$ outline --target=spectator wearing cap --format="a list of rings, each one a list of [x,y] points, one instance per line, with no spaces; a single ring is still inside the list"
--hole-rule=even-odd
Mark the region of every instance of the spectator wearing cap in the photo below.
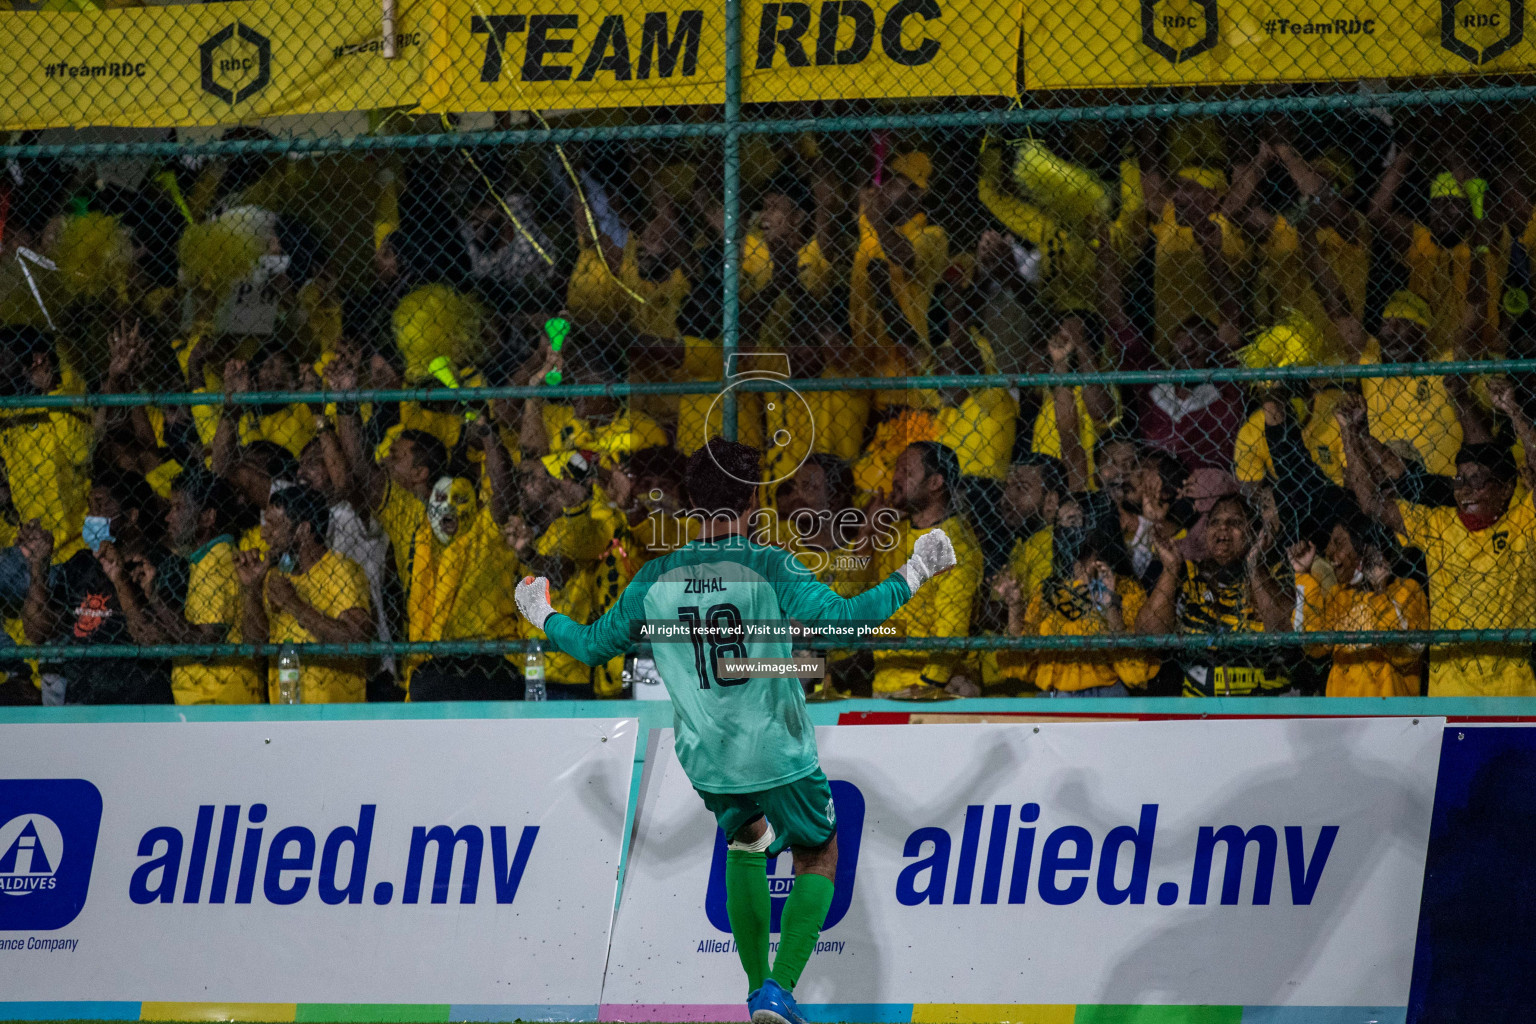
[[[1463,428],[1458,409],[1458,397],[1464,398],[1464,390],[1452,392],[1461,382],[1442,376],[1363,378],[1361,383],[1371,435],[1381,442],[1405,441],[1417,450],[1428,472],[1449,477],[1455,474],[1454,460],[1463,442]],[[1402,289],[1391,296],[1384,307],[1378,335],[1365,338],[1364,350],[1357,355],[1359,364],[1442,361],[1452,358],[1451,352],[1434,352],[1430,343],[1431,316],[1428,304],[1416,294]]]
[[[1313,541],[1302,541],[1291,550],[1290,561],[1296,576],[1297,606],[1301,628],[1309,632],[1412,631],[1429,629],[1429,606],[1423,588],[1413,579],[1394,574],[1395,546],[1379,525],[1356,512],[1338,516],[1329,530],[1323,556],[1338,582],[1330,588],[1314,569],[1321,561]],[[1419,696],[1422,645],[1378,645],[1345,643],[1307,649],[1312,656],[1332,655],[1326,690],[1326,696],[1360,697]]]
[[[1360,381],[1371,436],[1383,443],[1411,443],[1430,474],[1453,476],[1455,456],[1467,435],[1463,424],[1472,424],[1476,440],[1481,438],[1480,415],[1474,412],[1462,378],[1442,376],[1366,378]],[[1455,357],[1452,350],[1437,350],[1432,341],[1433,315],[1428,302],[1413,291],[1398,290],[1385,303],[1377,336],[1367,335],[1361,318],[1329,260],[1318,245],[1307,248],[1308,265],[1336,336],[1340,339],[1346,356],[1362,365],[1447,360]],[[1485,311],[1482,279],[1474,274],[1467,300],[1462,304],[1452,348],[1466,353],[1474,349]],[[1488,257],[1480,254],[1478,266]]]
[[[1171,352],[1173,336],[1178,327],[1194,315],[1216,323],[1221,317],[1220,306],[1236,295],[1226,282],[1242,279],[1241,268],[1248,257],[1248,248],[1239,230],[1220,210],[1221,201],[1229,182],[1224,171],[1194,164],[1185,165],[1170,179],[1156,167],[1151,153],[1144,153],[1139,172],[1141,191],[1154,251],[1154,346],[1165,357]]]
[[[271,496],[261,526],[270,552],[265,558],[252,551],[241,551],[235,558],[241,586],[242,633],[251,644],[346,644],[370,641],[375,637],[367,576],[360,565],[326,547],[330,508],[323,495],[303,485],[281,489]],[[358,655],[304,655],[301,697],[302,703],[346,703],[366,700],[366,660]],[[277,703],[277,659],[269,659],[269,700]]]
[[[919,442],[908,446],[896,461],[890,507],[877,499],[865,509],[876,548],[876,578],[883,578],[908,559],[919,536],[940,527],[953,541],[957,555],[957,566],[914,597],[889,622],[899,635],[911,638],[964,636],[969,635],[973,603],[982,577],[982,556],[972,529],[961,512],[959,461],[952,450],[936,442]],[[917,650],[875,651],[874,695],[921,700],[977,695],[980,691],[964,651]],[[891,528],[888,517],[891,506],[901,516]]]
[[[21,525],[17,544],[29,563],[30,579],[22,615],[28,643],[76,646],[131,643],[133,638],[124,609],[124,599],[140,605],[147,600],[142,588],[155,577],[147,569],[163,565],[167,555],[154,540],[160,520],[157,499],[143,478],[117,473],[99,476],[91,486],[80,551],[52,568],[53,535],[35,519]],[[171,702],[169,664],[151,659],[69,659],[40,666],[44,683],[44,703],[106,704]]]
[[[1353,462],[1361,467],[1349,477],[1361,508],[1408,543],[1423,551],[1428,569],[1430,622],[1433,629],[1490,629],[1529,628],[1536,619],[1536,512],[1529,489],[1517,489],[1519,472],[1510,449],[1494,441],[1465,444],[1457,455],[1452,506],[1429,506],[1395,497],[1375,471],[1360,435],[1365,431],[1364,408],[1357,404],[1344,409],[1343,427]],[[1430,651],[1429,696],[1536,695],[1536,685],[1525,644],[1480,643],[1436,646]],[[1495,401],[1511,418],[1523,440],[1532,432],[1507,382],[1495,391]]]
[[[1303,390],[1271,381],[1259,381],[1252,386],[1256,408],[1238,430],[1233,453],[1234,475],[1250,494],[1262,483],[1276,480],[1276,464],[1269,447],[1265,409],[1267,403],[1299,424],[1303,449],[1334,486],[1342,486],[1344,479],[1343,446],[1333,413],[1346,394],[1327,379],[1308,379]],[[1321,361],[1323,339],[1320,331],[1304,318],[1296,317],[1265,329],[1237,354],[1243,365],[1253,368],[1283,367],[1314,364]]]
[[[240,585],[235,563],[237,541],[233,517],[239,505],[238,495],[226,481],[202,470],[189,470],[175,479],[167,521],[169,542],[190,566],[185,605],[177,609],[155,584],[156,570],[150,562],[140,562],[130,574],[139,587],[116,587],[134,641],[141,644],[237,644],[242,642]],[[253,657],[209,659],[178,658],[173,661],[170,684],[176,704],[248,704],[265,702],[264,684]]]
[[[925,152],[911,151],[896,155],[886,167],[883,179],[865,188],[861,195],[859,243],[854,253],[850,277],[850,321],[854,348],[872,363],[876,376],[908,375],[922,372],[923,354],[908,341],[913,334],[918,345],[930,345],[928,315],[933,293],[951,261],[947,230],[932,222],[922,206],[933,175],[932,159]],[[922,399],[902,392],[876,392],[876,408],[921,403]]]
[[[1429,180],[1425,218],[1422,223],[1395,209],[1396,199],[1416,156],[1411,145],[1403,144],[1382,177],[1369,207],[1372,223],[1407,271],[1408,289],[1425,300],[1431,313],[1430,342],[1435,352],[1452,349],[1469,296],[1473,273],[1481,274],[1482,295],[1489,317],[1496,317],[1509,255],[1509,234],[1502,230],[1496,235],[1479,229],[1484,216],[1487,181],[1473,172],[1461,156],[1455,166],[1434,174]],[[1474,269],[1474,256],[1487,255],[1480,269]]]

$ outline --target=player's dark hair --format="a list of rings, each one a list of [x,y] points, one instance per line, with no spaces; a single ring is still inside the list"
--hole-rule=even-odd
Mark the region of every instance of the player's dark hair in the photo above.
[[[636,479],[643,477],[653,477],[679,484],[683,482],[686,471],[687,460],[678,450],[670,446],[653,446],[635,452],[628,457],[627,466],[630,476]]]
[[[756,449],[748,445],[715,437],[688,458],[684,479],[686,498],[693,509],[708,514],[723,511],[737,513],[744,512],[750,506],[760,472],[760,455]]]

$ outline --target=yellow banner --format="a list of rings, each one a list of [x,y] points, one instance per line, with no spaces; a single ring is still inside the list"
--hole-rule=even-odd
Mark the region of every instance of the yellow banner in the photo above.
[[[1025,89],[1088,88],[1247,83],[1529,72],[1536,66],[1536,39],[1527,37],[1525,0],[1102,0],[1089,6],[1030,0],[1024,23],[1023,74]]]
[[[320,4],[239,0],[226,3],[114,10],[95,13],[0,13],[0,129],[104,125],[127,126],[213,125],[277,115],[378,108],[415,103],[426,63],[427,34],[404,2],[396,26],[397,58],[381,58],[382,26],[379,0],[327,0]]]
[[[819,0],[803,2],[746,1],[743,6],[743,94],[747,102],[799,101],[825,99],[1014,95],[1021,14],[1020,3],[994,0]]]
[[[724,42],[722,5],[716,0],[497,0],[433,0],[435,28],[424,106],[434,112],[610,107],[724,102]]]

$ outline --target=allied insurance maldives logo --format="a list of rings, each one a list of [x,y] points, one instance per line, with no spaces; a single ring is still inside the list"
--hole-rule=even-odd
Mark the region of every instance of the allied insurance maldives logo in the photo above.
[[[84,780],[0,780],[0,931],[38,931],[62,928],[76,919],[86,901],[102,813],[102,797],[94,785]]]
[[[263,90],[271,81],[272,64],[270,39],[244,23],[235,22],[216,32],[198,47],[202,90],[233,106]]]
[[[834,895],[823,927],[829,930],[841,921],[851,906],[865,814],[865,799],[855,784],[841,780],[829,780],[838,848],[838,861],[834,883]],[[727,934],[731,933],[726,903],[725,875],[727,839],[717,827],[711,867],[705,901],[706,918],[717,930]],[[768,868],[771,904],[771,932],[778,933],[783,906],[792,888],[791,854],[786,851],[768,860]]]

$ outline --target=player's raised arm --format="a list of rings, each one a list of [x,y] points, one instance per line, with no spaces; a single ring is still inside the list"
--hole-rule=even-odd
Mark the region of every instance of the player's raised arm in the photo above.
[[[554,609],[550,601],[548,578],[528,576],[515,587],[515,601],[520,612],[532,625],[542,630],[557,649],[590,666],[603,664],[627,649],[634,637],[635,628],[644,618],[643,595],[646,588],[634,581],[625,589],[614,606],[596,621],[588,625],[582,625]]]
[[[888,619],[929,579],[954,567],[957,560],[953,545],[943,530],[933,530],[916,539],[912,558],[880,583],[853,598],[844,598],[820,581],[796,558],[788,554],[773,560],[780,570],[771,579],[785,615],[813,629],[819,625],[865,622],[872,626]]]

